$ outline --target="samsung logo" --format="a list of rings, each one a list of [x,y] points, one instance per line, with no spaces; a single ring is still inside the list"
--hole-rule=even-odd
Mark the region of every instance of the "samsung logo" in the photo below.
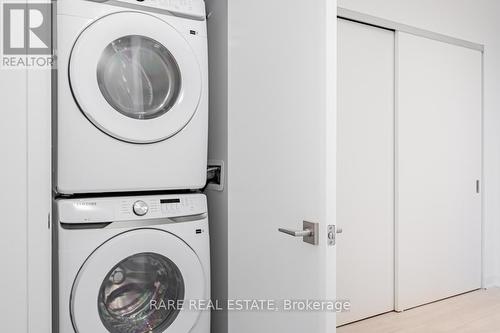
[[[78,202],[73,205],[78,206],[85,206],[83,207],[92,206],[97,206],[97,202]]]

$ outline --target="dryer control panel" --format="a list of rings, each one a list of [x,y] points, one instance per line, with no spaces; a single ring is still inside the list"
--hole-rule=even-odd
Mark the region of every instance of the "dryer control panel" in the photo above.
[[[146,10],[150,9],[163,10],[179,16],[183,16],[199,20],[205,20],[206,13],[204,0],[90,0],[93,1],[119,6],[126,6]]]
[[[129,197],[105,198],[67,199],[62,199],[57,201],[59,216],[59,222],[73,224],[96,223],[126,221],[152,219],[165,218],[178,218],[207,214],[207,203],[205,195],[201,194],[184,194],[182,195],[167,195],[151,196]]]

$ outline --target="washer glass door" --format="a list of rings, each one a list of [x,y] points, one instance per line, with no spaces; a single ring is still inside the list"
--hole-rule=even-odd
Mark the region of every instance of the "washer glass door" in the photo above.
[[[159,229],[137,229],[122,233],[108,240],[94,251],[86,260],[81,267],[73,284],[69,304],[72,323],[76,333],[144,333],[189,332],[198,321],[202,309],[192,309],[184,306],[193,302],[208,300],[207,278],[202,265],[197,255],[189,245],[175,235]]]
[[[176,318],[180,308],[168,305],[177,304],[184,299],[184,281],[181,273],[176,264],[166,257],[153,253],[141,253],[130,256],[119,263],[106,275],[99,291],[98,300],[99,315],[105,327],[112,333],[143,332],[146,327],[148,331],[162,332],[168,328]]]

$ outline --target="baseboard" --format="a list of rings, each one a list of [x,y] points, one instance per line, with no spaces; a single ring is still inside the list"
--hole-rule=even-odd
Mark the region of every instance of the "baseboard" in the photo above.
[[[500,276],[490,276],[485,278],[483,282],[483,287],[487,289],[487,288],[500,287]]]

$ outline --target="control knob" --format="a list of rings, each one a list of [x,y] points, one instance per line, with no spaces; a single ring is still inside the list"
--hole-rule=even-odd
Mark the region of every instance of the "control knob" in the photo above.
[[[147,214],[149,209],[147,203],[141,200],[137,201],[136,201],[133,206],[133,212],[138,216],[143,216]]]

